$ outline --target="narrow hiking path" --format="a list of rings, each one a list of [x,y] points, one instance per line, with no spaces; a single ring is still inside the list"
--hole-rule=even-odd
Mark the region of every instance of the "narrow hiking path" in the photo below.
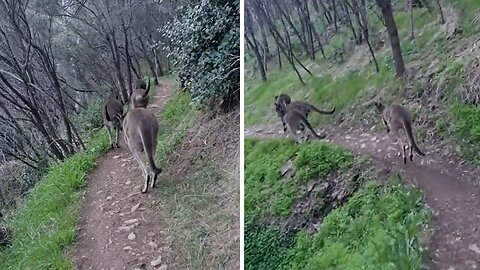
[[[119,149],[111,150],[98,160],[97,167],[88,177],[88,181],[83,197],[82,211],[74,259],[78,269],[163,269],[185,269],[175,261],[175,255],[173,251],[173,237],[169,236],[166,230],[166,213],[158,200],[157,189],[161,188],[165,175],[160,173],[157,183],[157,187],[144,195],[140,191],[143,181],[141,171],[121,136]],[[174,81],[163,80],[156,90],[148,108],[158,116],[167,101],[174,91]],[[159,118],[160,128],[162,127],[162,122]]]
[[[459,270],[476,269],[480,268],[480,172],[460,159],[451,155],[446,155],[434,146],[418,145],[427,154],[423,158],[415,154],[413,163],[403,164],[402,158],[397,156],[398,149],[386,132],[375,132],[369,129],[351,128],[331,128],[323,130],[327,135],[325,141],[348,148],[356,154],[368,156],[376,163],[386,168],[387,172],[400,172],[406,181],[419,187],[424,191],[428,205],[434,210],[435,214],[432,222],[434,231],[428,246],[431,269]],[[245,137],[252,137],[261,139],[280,138],[288,136],[278,127],[251,127],[244,130]]]

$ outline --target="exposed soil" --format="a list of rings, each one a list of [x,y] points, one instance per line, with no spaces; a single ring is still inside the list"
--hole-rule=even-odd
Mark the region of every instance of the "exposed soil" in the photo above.
[[[148,193],[144,194],[140,193],[143,182],[141,171],[124,142],[122,137],[119,149],[110,150],[98,162],[97,168],[89,175],[83,201],[81,219],[74,259],[78,269],[175,269],[186,269],[175,256],[173,238],[165,231],[167,215],[160,204],[154,190],[150,189]],[[157,114],[174,91],[173,81],[162,81],[148,107]],[[156,189],[161,188],[166,175],[162,173],[158,179]]]
[[[326,179],[312,179],[304,186],[303,195],[298,197],[292,211],[286,220],[281,217],[271,223],[276,223],[280,225],[285,234],[297,233],[301,229],[305,229],[309,232],[313,233],[317,231],[324,219],[333,209],[342,204],[357,190],[361,183],[358,181],[360,177],[360,173],[353,175],[348,174],[337,177],[336,173],[331,175]],[[281,181],[293,181],[287,177]],[[353,173],[361,168],[353,168]]]
[[[398,171],[408,183],[416,185],[424,191],[428,205],[436,212],[432,223],[434,231],[428,247],[431,269],[459,270],[476,269],[480,268],[480,189],[479,185],[480,177],[480,172],[466,162],[450,153],[446,155],[435,145],[419,145],[420,149],[427,155],[423,158],[415,154],[413,163],[403,164],[403,159],[398,156],[399,149],[385,132],[375,132],[368,129],[352,128],[348,129],[340,128],[331,128],[325,131],[327,135],[326,141],[345,147],[357,154],[368,156],[378,163],[385,167],[387,171]],[[262,139],[288,136],[283,134],[279,127],[254,127],[244,130],[245,137],[254,137]]]

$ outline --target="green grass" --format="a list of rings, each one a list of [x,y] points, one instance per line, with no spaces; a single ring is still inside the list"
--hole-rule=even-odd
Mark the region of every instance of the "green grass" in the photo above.
[[[461,146],[460,151],[463,156],[472,161],[475,165],[480,166],[480,157],[478,153],[480,152],[480,108],[462,104],[453,104],[449,111],[452,119],[453,119],[451,127],[452,131],[459,142]],[[446,128],[440,124],[440,125],[439,129]]]
[[[281,140],[269,140],[269,141],[255,143],[255,147],[251,152],[247,152],[247,147],[245,147],[245,188],[246,192],[244,197],[245,211],[253,215],[271,215],[275,214],[284,215],[288,214],[291,210],[292,204],[297,194],[297,189],[296,184],[291,181],[281,181],[279,168],[294,154],[298,151],[298,146],[291,141]],[[264,154],[269,152],[269,156]]]
[[[95,166],[95,162],[108,148],[108,139],[105,132],[101,132],[93,137],[87,144],[87,150],[71,157],[59,164],[52,167],[46,175],[33,189],[31,194],[27,196],[18,211],[7,223],[13,231],[12,246],[0,252],[0,269],[74,269],[73,262],[65,255],[70,252],[75,240],[75,231],[80,212],[80,205],[81,191],[85,184],[86,176]]]
[[[160,135],[158,139],[157,154],[157,158],[160,162],[160,164],[164,163],[165,159],[181,141],[189,129],[193,125],[196,114],[197,116],[196,110],[191,103],[191,98],[188,92],[177,90],[173,97],[167,102],[160,118],[161,119],[160,126]]]
[[[478,23],[480,12],[480,3],[476,0],[454,0],[455,4],[454,6],[458,9],[462,10],[463,14],[460,18],[462,23],[464,35],[468,36],[478,34],[479,29]],[[474,22],[475,18],[477,21],[476,23]]]
[[[232,262],[232,258],[239,258],[238,242],[232,241],[232,237],[238,237],[237,219],[238,208],[234,209],[229,208],[236,205],[225,201],[232,198],[238,198],[239,190],[232,186],[232,181],[239,181],[239,177],[231,179],[221,169],[207,158],[203,160],[196,160],[194,164],[188,164],[191,168],[177,175],[175,169],[179,168],[177,163],[169,162],[168,158],[182,142],[189,129],[195,127],[198,114],[196,109],[191,103],[191,97],[187,92],[178,91],[166,104],[161,116],[162,122],[161,126],[162,132],[158,140],[159,146],[156,154],[163,166],[168,167],[167,171],[171,171],[177,178],[170,175],[168,181],[162,182],[159,191],[159,197],[163,207],[168,211],[170,220],[165,228],[173,238],[173,243],[179,252],[178,256],[189,269],[209,269],[213,267],[217,269],[225,269],[239,261]],[[196,152],[195,148],[187,152]]]
[[[321,228],[315,235],[310,235],[304,232],[298,233],[295,240],[296,244],[289,250],[288,259],[282,269],[342,269],[346,270],[365,269],[400,269],[405,270],[420,269],[424,255],[424,244],[421,239],[425,232],[425,227],[430,215],[424,204],[421,192],[416,189],[405,187],[397,180],[383,188],[374,182],[369,182],[341,207],[331,212],[322,223]]]
[[[289,250],[294,243],[294,239],[284,234],[276,227],[263,224],[258,220],[253,218],[249,215],[245,215],[244,233],[245,243],[244,251],[245,265],[244,264],[245,269],[262,269],[266,270],[273,269],[277,269],[287,258]]]
[[[245,144],[245,263],[246,269],[419,269],[423,259],[424,251],[424,244],[421,240],[425,233],[430,214],[426,207],[420,190],[403,186],[397,177],[383,187],[368,179],[368,163],[344,150],[321,142],[297,145],[285,140],[275,140],[261,141],[246,139]],[[333,176],[337,185],[351,186],[352,174],[361,172],[359,183],[365,183],[346,203],[330,212],[323,212],[325,216],[317,233],[311,234],[302,230],[293,234],[286,234],[269,221],[280,219],[280,223],[290,214],[296,201],[303,197],[306,181],[313,179],[328,179]],[[282,179],[279,169],[288,159],[292,159],[295,172],[293,178]]]
[[[457,121],[459,115],[468,119],[467,113],[459,113],[447,108],[456,108],[461,99],[459,89],[465,76],[465,69],[468,65],[464,58],[457,58],[459,48],[465,47],[466,42],[471,42],[469,37],[478,33],[480,29],[474,19],[480,20],[480,2],[473,0],[458,0],[453,3],[442,3],[446,17],[452,5],[459,14],[464,33],[447,40],[435,4],[431,3],[433,13],[429,13],[426,8],[414,9],[414,24],[415,40],[410,39],[409,11],[395,11],[395,18],[401,41],[402,52],[406,66],[417,77],[407,83],[394,77],[394,64],[389,43],[386,39],[385,47],[376,53],[380,70],[377,74],[372,63],[362,66],[346,58],[339,62],[331,59],[335,54],[353,35],[343,27],[324,47],[328,57],[325,61],[319,54],[315,61],[303,59],[303,63],[310,68],[314,76],[302,73],[305,85],[301,84],[295,74],[287,64],[280,72],[272,62],[269,69],[267,82],[262,82],[256,79],[246,81],[245,102],[245,126],[249,126],[270,124],[281,125],[273,106],[274,96],[284,92],[290,94],[294,100],[305,100],[321,108],[336,107],[336,112],[330,116],[313,114],[308,118],[314,126],[335,123],[338,119],[356,125],[357,121],[370,119],[372,107],[367,105],[375,98],[379,98],[385,103],[400,102],[415,108],[415,104],[425,104],[425,100],[438,103],[439,110],[432,114],[428,114],[426,106],[421,106],[416,114],[428,115],[426,120],[436,122],[439,117]],[[457,142],[464,158],[479,165],[478,159],[474,154],[479,144],[475,136],[475,131],[463,131],[459,128],[450,127],[449,132],[442,133],[446,139],[451,138]],[[379,30],[385,31],[385,27],[376,18],[374,14],[369,13],[372,40],[378,39]],[[361,62],[371,58],[367,52]],[[441,122],[437,128],[442,129]],[[468,109],[468,104],[462,106]],[[360,50],[366,50],[365,46]]]
[[[160,194],[162,205],[169,211],[171,220],[167,229],[174,238],[174,243],[180,252],[177,256],[181,257],[189,269],[209,269],[214,265],[219,269],[224,269],[230,259],[238,250],[233,250],[234,244],[226,235],[230,233],[232,237],[238,236],[238,231],[235,227],[235,209],[225,208],[226,193],[233,194],[225,189],[225,184],[229,183],[224,174],[218,169],[216,165],[208,162],[199,162],[195,167],[194,172],[182,179],[174,179],[161,187]]]
[[[313,113],[311,123],[315,125],[322,123],[332,123],[338,113],[352,105],[357,105],[366,101],[366,98],[373,98],[375,92],[384,89],[398,89],[400,82],[396,80],[391,70],[394,61],[384,57],[377,58],[381,68],[381,73],[372,73],[373,64],[371,64],[364,68],[364,71],[358,72],[349,72],[343,76],[334,78],[332,75],[325,75],[320,77],[305,75],[306,85],[302,85],[294,75],[293,73],[284,71],[272,75],[267,82],[262,83],[256,82],[250,82],[249,88],[246,92],[245,105],[246,103],[245,125],[250,126],[263,123],[269,121],[278,121],[275,112],[273,104],[275,95],[282,93],[288,93],[295,100],[306,100],[321,109],[329,109],[335,106],[336,110],[334,117],[328,116],[320,116]],[[357,106],[360,112],[369,108],[361,108]]]
[[[310,143],[303,146],[296,144],[290,140],[281,139],[264,141],[257,141],[248,139],[245,145],[245,187],[246,191],[244,201],[246,212],[255,217],[274,216],[286,216],[290,214],[295,200],[302,195],[303,187],[309,180],[326,179],[333,173],[344,172],[346,176],[350,170],[355,171],[363,162],[360,158],[356,158],[341,148],[331,146],[321,142]],[[283,179],[279,169],[290,159],[292,160],[295,173],[293,179]],[[350,181],[339,177],[339,183]]]

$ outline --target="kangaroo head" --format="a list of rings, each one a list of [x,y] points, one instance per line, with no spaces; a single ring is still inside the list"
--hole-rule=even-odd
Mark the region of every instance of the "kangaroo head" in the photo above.
[[[382,103],[378,102],[374,102],[374,103],[376,107],[378,112],[382,113],[384,111],[385,107]]]

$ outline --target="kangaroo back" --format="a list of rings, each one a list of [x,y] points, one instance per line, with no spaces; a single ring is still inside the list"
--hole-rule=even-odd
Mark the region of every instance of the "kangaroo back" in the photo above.
[[[421,156],[425,156],[425,155],[418,147],[414,139],[412,130],[411,125],[410,123],[406,121],[402,121],[402,122],[408,138],[410,142],[411,146],[415,152]]]
[[[151,169],[154,173],[156,175],[158,175],[161,171],[160,169],[156,167],[154,158],[156,149],[157,142],[156,139],[158,130],[158,126],[151,125],[147,126],[143,125],[139,128],[139,133],[141,138],[144,150],[147,156],[148,162]]]

